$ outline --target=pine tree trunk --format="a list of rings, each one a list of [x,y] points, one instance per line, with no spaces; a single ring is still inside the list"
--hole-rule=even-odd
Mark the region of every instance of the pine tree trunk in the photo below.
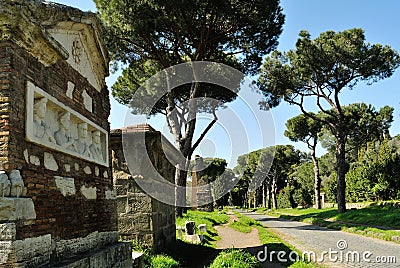
[[[312,150],[311,151],[311,157],[313,162],[314,170],[314,191],[316,208],[319,209],[321,209],[321,196],[320,192],[321,186],[321,181],[319,171],[319,165],[318,160],[315,153],[316,141],[316,139],[314,139],[314,145]]]
[[[277,176],[276,171],[274,175],[273,174],[272,185],[272,197],[273,207],[276,209],[278,209],[277,200]]]
[[[265,187],[266,189],[265,184],[265,180],[262,185],[262,207],[265,208],[266,208],[266,202]]]
[[[268,209],[272,209],[272,190],[271,183],[269,180],[267,187],[267,195],[268,201],[267,203]]]
[[[184,212],[184,208],[186,205],[186,187],[183,187],[186,183],[186,180],[187,172],[179,168],[178,164],[175,170],[175,203],[176,217],[182,217]],[[182,186],[182,187],[176,187],[178,186]]]
[[[336,153],[337,176],[337,193],[338,213],[342,213],[346,212],[346,203],[345,199],[346,187],[346,183],[345,179],[346,171],[345,148],[345,139],[344,134],[343,134],[341,129],[340,128],[337,132]]]

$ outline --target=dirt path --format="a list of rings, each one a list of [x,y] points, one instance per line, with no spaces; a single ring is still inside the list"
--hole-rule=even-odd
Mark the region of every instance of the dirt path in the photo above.
[[[228,223],[223,225],[214,227],[217,231],[221,239],[217,241],[216,246],[217,249],[229,249],[227,248],[243,249],[256,256],[259,251],[264,249],[264,247],[260,241],[258,234],[258,230],[256,228],[252,228],[250,233],[244,233],[237,231],[229,226],[229,223],[239,219],[230,210],[227,214],[229,215],[230,219]],[[281,265],[273,263],[263,262],[265,263],[260,263],[261,267],[276,268],[282,267]]]
[[[239,219],[230,210],[227,214],[229,215],[230,219],[228,223],[223,225],[214,227],[217,231],[221,239],[217,241],[217,249],[236,248],[244,248],[260,246],[262,245],[259,239],[258,232],[257,228],[252,228],[250,233],[243,233],[235,230],[229,226],[230,223]]]
[[[259,239],[258,232],[257,228],[252,228],[250,233],[244,233],[237,231],[227,225],[234,220],[235,220],[235,216],[230,216],[230,222],[226,224],[219,226],[215,226],[216,231],[217,229],[218,235],[222,238],[217,241],[217,249],[236,248],[244,248],[261,246],[262,245]]]

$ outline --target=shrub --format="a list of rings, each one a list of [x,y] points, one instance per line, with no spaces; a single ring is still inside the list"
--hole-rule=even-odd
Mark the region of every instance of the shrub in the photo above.
[[[210,268],[253,268],[260,267],[258,262],[256,258],[249,253],[242,250],[234,249],[230,249],[228,250],[222,251],[215,259],[209,267]]]
[[[151,263],[150,267],[153,268],[171,268],[180,267],[179,262],[175,260],[171,257],[166,255],[156,255],[151,258]]]

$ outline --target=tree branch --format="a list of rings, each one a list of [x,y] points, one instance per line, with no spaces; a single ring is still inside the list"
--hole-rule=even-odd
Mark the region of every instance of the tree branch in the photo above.
[[[202,133],[197,141],[195,142],[190,151],[190,154],[192,154],[196,148],[197,148],[200,143],[204,138],[205,136],[216,122],[217,122],[218,119],[215,113],[215,109],[213,112],[214,118]]]

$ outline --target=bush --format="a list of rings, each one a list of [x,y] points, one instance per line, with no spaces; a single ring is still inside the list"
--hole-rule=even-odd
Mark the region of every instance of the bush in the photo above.
[[[249,253],[242,250],[233,249],[229,249],[229,250],[222,251],[215,259],[209,267],[210,268],[253,268],[260,267],[258,262],[256,258]]]
[[[294,187],[292,186],[287,185],[285,188],[283,188],[277,196],[277,205],[279,209],[284,208],[293,208],[297,207],[297,205],[294,201],[292,194],[293,194]]]
[[[175,260],[171,257],[166,255],[156,255],[151,258],[151,262],[150,267],[153,268],[171,268],[180,267],[179,262]]]

